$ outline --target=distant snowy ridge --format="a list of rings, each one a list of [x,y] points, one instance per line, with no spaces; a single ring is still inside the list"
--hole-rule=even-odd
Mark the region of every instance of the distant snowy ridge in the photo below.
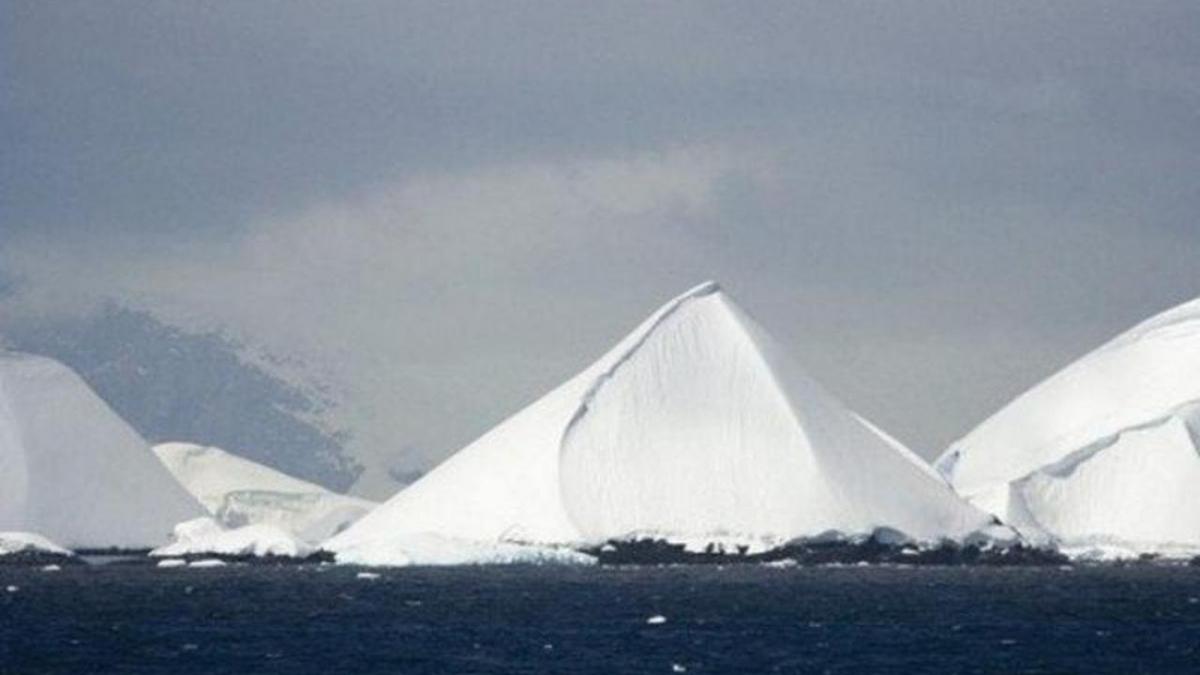
[[[963,537],[987,527],[992,518],[962,501],[921,460],[842,405],[792,363],[770,337],[732,302],[719,286],[709,281],[672,300],[589,368],[482,436],[325,545],[342,560],[402,561],[404,539],[426,535],[487,545],[528,544],[542,546],[589,545],[651,532],[679,542],[739,541],[755,548],[835,531],[851,536],[891,527],[921,542]]]
[[[1102,559],[1148,553],[1180,558],[1200,553],[1200,499],[1195,491],[1200,482],[1200,299],[1155,316],[1091,352],[1018,397],[955,444],[937,461],[937,467],[963,496],[1000,517],[1033,540],[1055,545],[1075,555]]]
[[[104,403],[72,370],[48,358],[0,351],[0,530],[35,532],[69,548],[150,548],[165,542],[175,524],[204,514],[203,508],[171,476],[155,458],[145,441]]]
[[[319,485],[298,479],[276,470],[216,448],[183,443],[169,443],[156,446],[153,451],[180,483],[226,528],[237,528],[248,525],[272,525],[302,541],[316,544],[344,530],[376,506],[373,502],[332,492]]]

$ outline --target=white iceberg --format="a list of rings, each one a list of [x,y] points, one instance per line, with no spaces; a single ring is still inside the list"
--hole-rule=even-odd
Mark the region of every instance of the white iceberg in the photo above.
[[[171,476],[155,458],[145,441],[104,403],[74,372],[52,359],[0,351],[0,530],[35,531],[69,548],[149,548],[166,542],[174,524],[203,515],[204,509]]]
[[[1146,553],[1177,557],[1200,554],[1200,499],[1194,490],[1200,483],[1200,303],[1200,299],[1160,314],[1112,340],[1018,397],[959,441],[940,458],[936,465],[962,496],[993,513],[1031,539],[1055,545],[1070,555],[1095,559],[1128,557]]]
[[[335,493],[319,485],[295,478],[277,470],[237,456],[218,448],[184,443],[166,443],[155,447],[154,452],[180,483],[226,528],[237,528],[249,525],[272,525],[306,542],[318,543],[342,531],[377,505],[373,502]]]
[[[987,526],[991,517],[963,502],[927,464],[845,407],[792,363],[774,341],[713,283],[705,283],[668,303],[592,366],[484,435],[324,545],[340,560],[384,564],[406,560],[406,538],[424,534],[485,545],[518,544],[553,547],[591,545],[614,539],[657,538],[690,543],[739,541],[756,550],[833,531],[850,536],[890,527],[922,542],[961,537]]]
[[[260,524],[228,529],[208,516],[176,525],[171,543],[153,550],[150,555],[154,557],[169,558],[203,555],[246,556],[258,557],[273,556],[299,558],[304,557],[314,552],[314,547],[299,540],[289,532],[273,526]]]

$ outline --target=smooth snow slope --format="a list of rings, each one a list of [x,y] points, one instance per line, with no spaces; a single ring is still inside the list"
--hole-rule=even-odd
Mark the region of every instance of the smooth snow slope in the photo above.
[[[362,560],[363,552],[405,535],[427,532],[463,540],[573,544],[652,535],[688,543],[735,540],[766,545],[832,531],[856,535],[889,526],[921,541],[960,536],[988,524],[989,517],[960,500],[922,461],[879,434],[800,371],[759,327],[714,284],[706,283],[670,302],[592,366],[483,436],[326,545],[344,558]]]
[[[50,359],[0,351],[0,530],[35,532],[70,548],[118,547],[123,548],[149,548],[166,542],[175,524],[205,514],[201,506],[171,476],[155,458],[144,440],[109,408],[72,370]]]
[[[1031,536],[1043,536],[1065,547],[1115,545],[1141,552],[1200,547],[1200,499],[1194,490],[1200,481],[1200,299],[1158,315],[1109,342],[1023,394],[954,445],[938,461],[937,466],[961,494]]]
[[[184,443],[166,443],[155,447],[154,452],[175,477],[222,525],[232,528],[263,524],[275,526],[304,541],[318,543],[343,530],[376,506],[373,502],[332,492],[321,486],[299,479],[217,448]]]

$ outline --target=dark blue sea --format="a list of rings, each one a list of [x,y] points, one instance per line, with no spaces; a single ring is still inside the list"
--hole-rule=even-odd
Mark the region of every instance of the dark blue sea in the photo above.
[[[752,565],[645,568],[510,567],[382,570],[378,579],[358,579],[358,569],[327,566],[231,566],[214,570],[111,566],[68,567],[58,572],[0,567],[0,673],[13,673],[613,673],[1200,673],[1200,568],[1158,566],[1047,568],[942,568],[836,567],[783,569]]]

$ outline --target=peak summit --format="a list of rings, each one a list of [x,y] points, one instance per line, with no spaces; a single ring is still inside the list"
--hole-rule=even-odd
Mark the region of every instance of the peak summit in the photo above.
[[[706,280],[684,293],[681,297],[700,297],[721,292],[722,288],[718,282],[713,280]]]

